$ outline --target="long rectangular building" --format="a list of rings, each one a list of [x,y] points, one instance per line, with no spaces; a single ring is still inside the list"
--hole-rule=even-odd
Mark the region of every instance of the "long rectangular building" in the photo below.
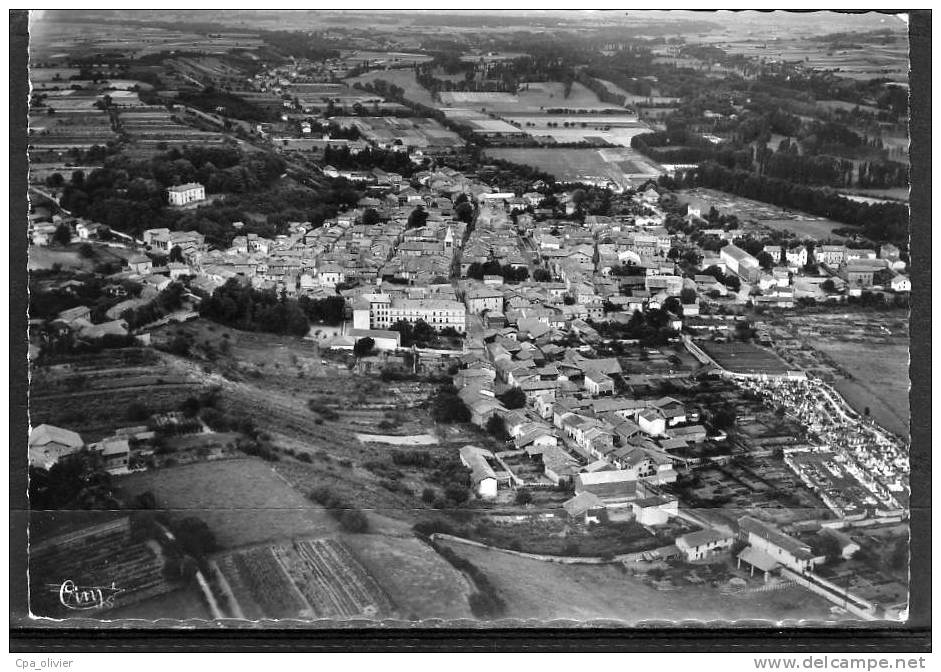
[[[466,308],[462,302],[444,299],[424,299],[394,298],[386,294],[364,294],[356,302],[353,309],[353,326],[357,329],[388,329],[397,322],[401,320],[414,324],[422,320],[437,331],[450,327],[461,333],[466,333]]]

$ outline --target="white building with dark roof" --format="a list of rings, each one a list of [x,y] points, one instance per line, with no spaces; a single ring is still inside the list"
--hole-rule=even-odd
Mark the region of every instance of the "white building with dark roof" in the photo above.
[[[73,431],[46,424],[42,424],[32,429],[29,435],[28,444],[29,464],[31,466],[49,469],[63,457],[79,452],[83,448],[84,443],[80,435]]]
[[[192,203],[204,200],[206,197],[205,188],[202,184],[196,183],[188,183],[183,185],[172,186],[167,189],[168,197],[170,205],[175,206],[183,206]]]

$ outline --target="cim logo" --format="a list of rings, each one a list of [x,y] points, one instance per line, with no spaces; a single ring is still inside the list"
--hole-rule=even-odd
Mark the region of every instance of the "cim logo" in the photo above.
[[[125,590],[115,587],[114,583],[109,586],[102,586],[80,587],[71,580],[66,580],[56,588],[61,603],[64,607],[74,610],[91,610],[114,607],[115,597]]]

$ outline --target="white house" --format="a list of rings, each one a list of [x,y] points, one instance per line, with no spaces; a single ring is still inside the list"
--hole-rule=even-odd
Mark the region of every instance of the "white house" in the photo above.
[[[205,188],[202,184],[196,183],[189,183],[184,185],[172,186],[167,189],[169,202],[173,206],[181,206],[200,201],[205,200],[206,197]]]
[[[65,429],[46,424],[42,424],[32,429],[29,435],[28,442],[29,465],[45,469],[49,469],[63,457],[76,453],[83,448],[84,442],[78,433]]]
[[[493,459],[493,454],[488,450],[476,446],[468,445],[460,449],[460,460],[471,472],[471,480],[476,491],[482,498],[491,498],[496,497],[498,484],[496,474],[488,462],[488,458]]]
[[[728,549],[733,545],[734,537],[731,533],[725,533],[715,529],[707,528],[699,531],[686,534],[676,539],[675,544],[688,561],[702,560]]]
[[[745,516],[738,520],[741,535],[754,552],[746,556],[740,558],[767,573],[777,565],[782,565],[795,571],[802,572],[811,569],[814,563],[814,556],[809,546],[787,535],[773,527],[749,516]]]
[[[892,291],[899,292],[911,292],[911,281],[908,276],[897,274],[891,279],[890,284]]]

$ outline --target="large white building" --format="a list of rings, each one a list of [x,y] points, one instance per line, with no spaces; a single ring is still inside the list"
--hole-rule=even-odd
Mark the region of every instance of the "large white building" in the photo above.
[[[172,186],[167,189],[170,206],[181,206],[200,201],[205,200],[206,197],[204,185],[197,183],[189,183],[184,185]]]
[[[747,282],[754,282],[757,278],[759,271],[759,264],[757,259],[749,253],[734,245],[731,244],[724,247],[720,250],[720,256],[729,270],[737,275]]]
[[[466,332],[466,310],[464,304],[456,301],[440,299],[418,299],[394,298],[386,294],[363,294],[354,305],[353,314],[353,328],[358,329],[388,329],[398,321],[403,320],[412,324],[422,320],[437,331],[450,327],[461,333]]]

